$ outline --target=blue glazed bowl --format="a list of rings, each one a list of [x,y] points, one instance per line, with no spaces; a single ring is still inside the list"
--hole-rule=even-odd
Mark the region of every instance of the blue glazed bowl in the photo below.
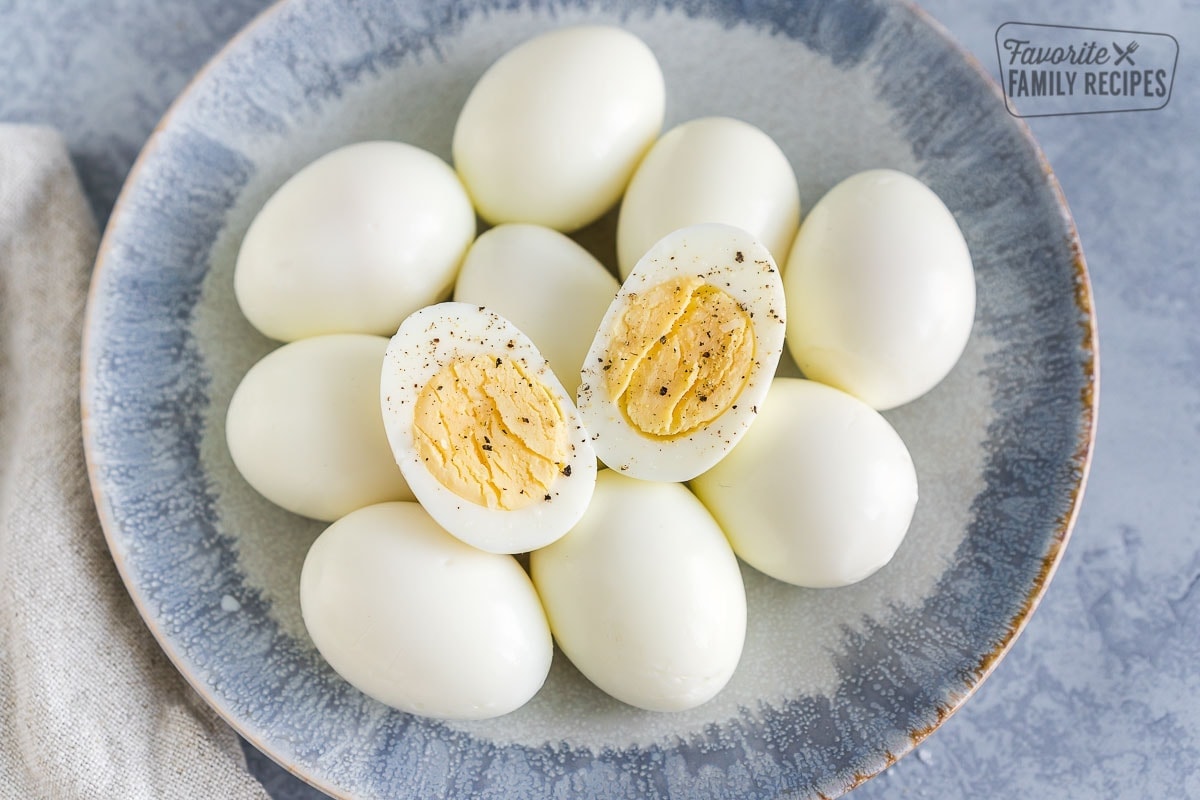
[[[509,0],[296,0],[273,7],[228,46],[182,95],[149,141],[126,185],[101,247],[88,312],[83,370],[85,445],[99,510],[115,561],[140,612],[170,658],[201,695],[243,735],[294,773],[337,797],[446,797],[755,798],[837,796],[886,767],[932,731],[979,686],[1028,619],[1058,562],[1080,503],[1094,435],[1097,364],[1089,282],[1068,210],[1044,159],[989,79],[931,22],[909,5],[869,0],[818,2]],[[224,410],[245,369],[275,346],[241,318],[232,291],[233,264],[242,235],[262,203],[292,172],[339,144],[378,138],[403,140],[447,157],[455,117],[474,81],[500,53],[537,32],[570,23],[619,23],[641,36],[658,55],[668,84],[668,125],[705,114],[739,116],[771,134],[794,163],[805,208],[836,182],[861,168],[892,167],[919,176],[947,202],[967,238],[978,275],[976,328],[960,364],[934,392],[886,415],[909,445],[922,494],[910,533],[891,565],[855,587],[817,591],[785,586],[744,567],[750,618],[743,661],[730,684],[712,703],[680,714],[654,714],[623,706],[592,687],[558,654],[545,688],[525,708],[495,721],[445,724],[396,712],[368,699],[340,679],[317,654],[299,619],[298,582],[303,555],[323,526],[286,513],[260,498],[238,477],[224,445]],[[612,215],[580,236],[611,264]]]

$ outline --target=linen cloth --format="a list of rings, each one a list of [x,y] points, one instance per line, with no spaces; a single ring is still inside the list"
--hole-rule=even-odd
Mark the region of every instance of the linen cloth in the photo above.
[[[79,400],[79,366],[83,315],[90,272],[97,246],[97,229],[60,136],[46,128],[0,125],[0,799],[62,798],[268,798],[263,788],[247,771],[235,734],[198,698],[166,658],[139,617],[111,559],[95,511],[83,456]]]

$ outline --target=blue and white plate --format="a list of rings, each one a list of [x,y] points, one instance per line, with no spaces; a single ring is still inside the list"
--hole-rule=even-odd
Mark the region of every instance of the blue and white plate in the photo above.
[[[372,798],[486,797],[753,798],[837,796],[884,768],[931,732],[977,688],[1025,624],[1055,569],[1079,506],[1094,434],[1097,364],[1089,282],[1070,215],[1048,166],[1022,123],[1008,115],[998,89],[936,25],[910,6],[892,2],[532,0],[291,0],[266,12],[202,72],[157,128],[129,178],[102,244],[89,306],[83,367],[86,447],[99,510],[115,561],[140,612],[175,665],[231,726],[290,770],[333,795]],[[976,328],[960,364],[934,392],[887,415],[912,450],[922,489],[913,527],[893,563],[863,583],[839,590],[802,590],[745,569],[750,619],[742,664],[728,688],[702,708],[674,715],[642,712],[605,697],[558,656],[546,686],[528,706],[502,719],[469,723],[436,722],[393,711],[354,691],[322,661],[304,631],[298,605],[298,577],[306,549],[323,526],[275,509],[241,481],[224,446],[224,414],[245,369],[275,346],[241,318],[231,279],[239,242],[260,205],[292,172],[339,144],[375,138],[401,139],[447,157],[455,117],[474,81],[497,56],[534,33],[558,26],[599,21],[621,24],[645,39],[661,60],[668,89],[668,124],[712,113],[744,118],[774,136],[796,168],[806,209],[837,181],[862,168],[893,167],[919,176],[945,200],[965,233],[978,273]],[[609,219],[587,234],[602,253]]]

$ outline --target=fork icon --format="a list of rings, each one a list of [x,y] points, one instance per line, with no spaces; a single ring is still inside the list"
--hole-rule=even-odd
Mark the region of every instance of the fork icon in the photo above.
[[[1138,48],[1138,42],[1135,40],[1130,42],[1124,50],[1117,44],[1113,42],[1113,48],[1117,51],[1118,57],[1112,66],[1116,66],[1121,64],[1126,61],[1132,66],[1136,66],[1131,56]]]

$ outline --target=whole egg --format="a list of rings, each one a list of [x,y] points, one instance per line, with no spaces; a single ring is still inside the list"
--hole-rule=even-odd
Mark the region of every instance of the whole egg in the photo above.
[[[246,481],[267,499],[293,513],[329,522],[360,507],[390,500],[411,500],[413,496],[389,450],[378,401],[381,367],[388,342],[384,337],[359,334],[339,334],[308,338],[278,347],[250,368],[237,387],[226,414],[226,439],[233,462]]]
[[[937,385],[961,357],[973,325],[976,298],[973,266],[968,247],[952,213],[934,192],[914,177],[894,170],[879,169],[858,173],[837,184],[811,209],[795,239],[784,276],[789,314],[787,341],[789,352],[805,376],[847,391],[880,411],[912,401]]]
[[[594,221],[618,201],[636,165],[659,134],[665,113],[665,86],[660,67],[651,50],[636,36],[615,26],[581,25],[551,31],[527,40],[504,54],[480,78],[463,106],[453,132],[453,161],[482,218],[491,223],[517,222],[534,223],[568,232]]]
[[[800,201],[797,181],[787,157],[767,133],[744,121],[727,117],[705,117],[684,122],[664,134],[649,151],[634,173],[621,204],[617,230],[617,253],[619,274],[626,278],[649,247],[674,230],[701,223],[722,223],[742,228],[762,243],[779,266],[784,266],[799,223]]]
[[[740,659],[746,628],[746,599],[738,564],[719,526],[683,484],[638,481],[605,469],[597,478],[595,496],[585,516],[566,536],[530,555],[531,575],[544,604],[554,637],[567,657],[592,682],[616,699],[647,710],[676,711],[699,706],[717,694],[729,681]]]
[[[552,642],[542,607],[525,571],[511,556],[489,554],[458,541],[441,529],[417,503],[397,502],[365,507],[338,520],[319,536],[307,554],[300,577],[300,600],[304,623],[319,652],[339,674],[358,689],[384,703],[410,713],[449,719],[480,719],[506,714],[527,702],[544,684],[552,658]]]
[[[788,583],[815,588],[844,586],[868,577],[891,560],[909,529],[918,497],[916,470],[905,444],[888,422],[877,412],[847,393],[812,381],[793,378],[776,378],[755,426],[723,461],[691,482],[693,490],[720,523],[737,555],[756,569]]]
[[[272,195],[252,222],[238,252],[234,278],[236,298],[246,318],[265,336],[284,341],[331,333],[365,333],[390,336],[410,312],[448,296],[462,257],[475,234],[475,215],[465,190],[451,167],[432,153],[401,142],[374,141],[351,144],[327,154],[297,172]]]

